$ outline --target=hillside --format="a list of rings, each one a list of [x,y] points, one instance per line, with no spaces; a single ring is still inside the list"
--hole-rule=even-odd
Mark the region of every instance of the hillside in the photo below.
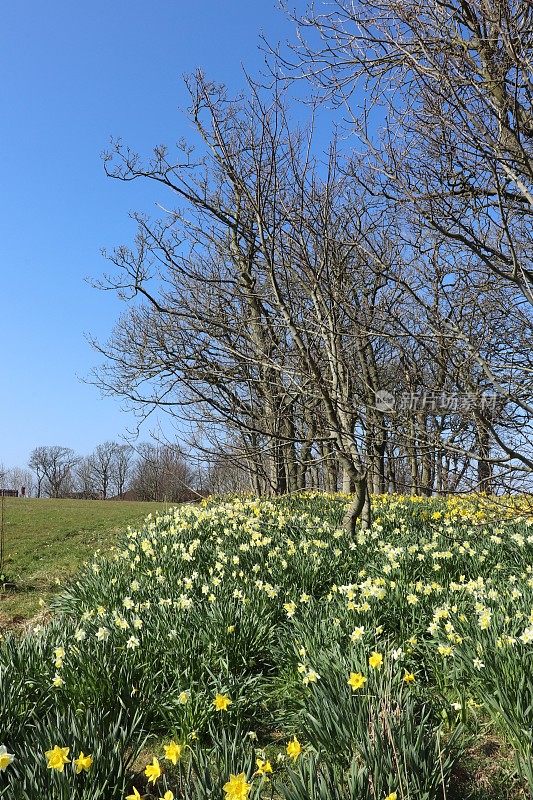
[[[209,800],[521,800],[533,791],[531,658],[533,643],[533,522],[513,499],[497,505],[483,497],[425,499],[391,496],[374,498],[375,518],[371,531],[359,530],[353,539],[339,528],[347,497],[310,494],[273,500],[236,499],[170,509],[118,538],[116,550],[96,555],[53,601],[54,613],[46,625],[34,624],[26,637],[8,636],[0,644],[0,718],[5,722],[4,769],[0,773],[0,797],[60,800],[136,800]]]

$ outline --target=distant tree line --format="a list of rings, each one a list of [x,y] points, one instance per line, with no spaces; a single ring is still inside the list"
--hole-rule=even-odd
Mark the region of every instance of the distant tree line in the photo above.
[[[104,499],[130,499],[178,502],[195,499],[201,496],[197,488],[198,479],[183,453],[177,448],[167,444],[143,443],[135,447],[113,441],[108,441],[98,445],[91,454],[84,456],[75,453],[73,449],[62,446],[39,446],[32,451],[28,464],[29,469],[12,468],[8,469],[0,467],[0,488],[21,490],[24,486],[27,496],[55,498]]]

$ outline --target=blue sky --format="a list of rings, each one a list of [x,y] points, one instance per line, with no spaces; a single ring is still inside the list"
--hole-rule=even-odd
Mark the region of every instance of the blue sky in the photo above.
[[[161,142],[171,143],[192,132],[182,112],[188,102],[180,76],[201,66],[210,77],[236,88],[243,86],[241,63],[253,74],[264,61],[257,37],[262,30],[271,41],[284,40],[293,34],[291,26],[275,6],[275,0],[204,0],[195,4],[184,0],[92,0],[88,3],[6,0],[0,13],[0,147],[1,171],[0,205],[0,462],[7,466],[25,466],[32,448],[42,444],[64,444],[83,454],[91,451],[99,442],[118,437],[133,425],[133,416],[122,411],[119,400],[100,397],[98,390],[80,381],[99,360],[84,338],[87,332],[105,339],[122,307],[112,295],[92,289],[84,279],[101,275],[107,267],[99,249],[131,241],[134,230],[128,211],[152,209],[157,195],[145,185],[116,183],[104,176],[100,155],[114,134],[144,154]]]

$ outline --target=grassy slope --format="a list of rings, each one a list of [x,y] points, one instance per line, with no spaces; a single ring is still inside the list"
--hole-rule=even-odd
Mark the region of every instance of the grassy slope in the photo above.
[[[4,564],[0,570],[17,588],[0,590],[0,628],[24,617],[31,616],[39,609],[39,597],[47,600],[57,587],[57,580],[62,582],[74,573],[81,564],[98,548],[105,549],[114,543],[116,535],[130,525],[138,525],[150,513],[165,506],[161,503],[131,502],[5,498],[4,517],[5,542],[4,549]]]

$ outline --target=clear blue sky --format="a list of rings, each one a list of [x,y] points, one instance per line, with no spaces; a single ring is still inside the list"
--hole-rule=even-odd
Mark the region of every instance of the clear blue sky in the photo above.
[[[236,88],[243,84],[241,64],[254,74],[264,61],[257,38],[261,30],[274,42],[292,36],[292,28],[275,6],[275,0],[204,0],[194,3],[187,0],[93,0],[83,3],[61,0],[6,0],[0,13],[0,147],[1,171],[0,206],[0,459],[6,466],[25,466],[32,448],[42,444],[62,444],[84,454],[106,439],[119,437],[133,423],[133,416],[122,411],[118,400],[100,397],[97,389],[80,381],[99,360],[83,336],[89,332],[105,339],[122,307],[117,299],[90,287],[84,279],[101,275],[107,267],[99,249],[131,241],[134,229],[127,212],[152,207],[156,197],[144,185],[118,183],[104,177],[100,156],[113,134],[143,153],[162,142],[171,143],[191,132],[181,111],[187,104],[181,76],[201,66],[209,76]]]

